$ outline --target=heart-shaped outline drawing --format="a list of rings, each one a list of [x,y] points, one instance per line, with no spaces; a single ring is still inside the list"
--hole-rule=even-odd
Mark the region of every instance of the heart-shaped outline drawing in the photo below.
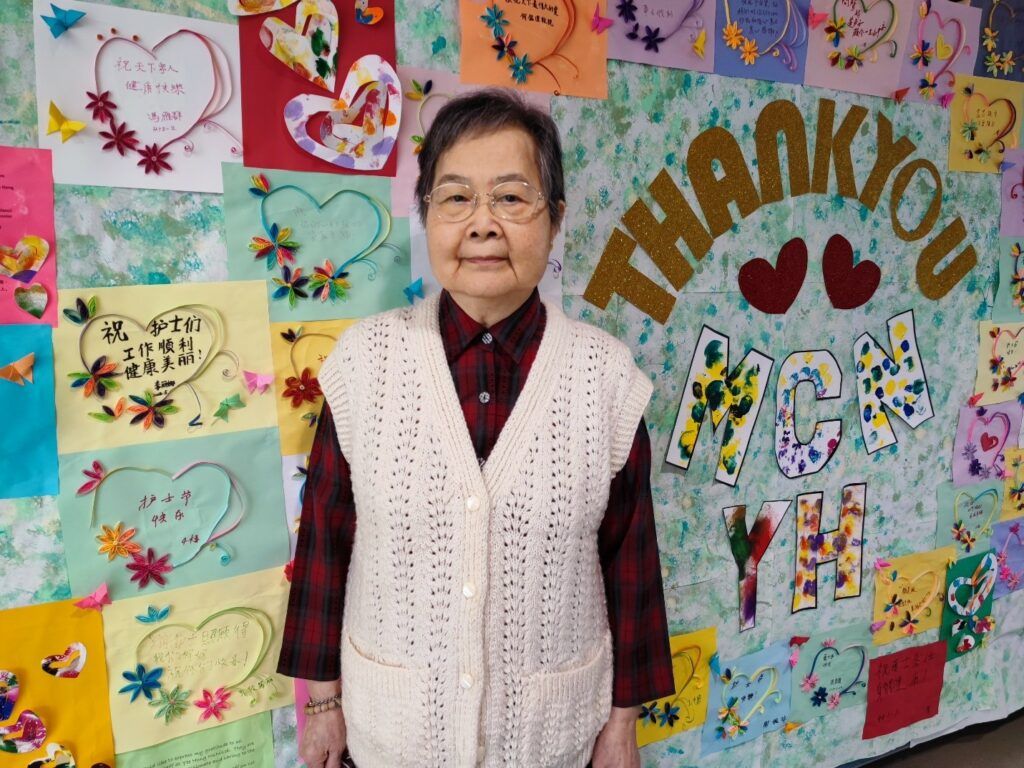
[[[44,285],[39,283],[29,286],[16,286],[13,293],[15,304],[20,310],[37,319],[41,319],[49,305],[49,293]]]
[[[980,416],[976,413],[972,415],[972,421],[968,428],[967,439],[968,443],[974,443],[974,427],[980,423],[987,427],[991,425],[994,420],[1000,420],[1005,429],[1001,440],[994,437],[992,447],[986,447],[984,438],[991,436],[985,431],[980,438],[978,444],[984,454],[992,453],[993,457],[988,466],[1002,474],[997,467],[1000,458],[1004,456],[1004,449],[1012,427],[1009,416],[1001,411],[996,411],[990,417]]]
[[[340,25],[336,7],[331,0],[300,0],[293,25],[275,17],[265,19],[259,31],[258,38],[269,54],[291,71],[303,79],[332,93],[335,87],[340,36]],[[316,50],[314,46],[324,44],[325,37],[329,59]]]
[[[1017,145],[1015,141],[1008,145],[1002,140],[1013,131],[1017,123],[1017,109],[1011,100],[1004,97],[1001,97],[991,100],[978,90],[975,82],[975,89],[964,99],[963,116],[964,122],[969,121],[970,109],[969,105],[972,99],[978,98],[984,103],[985,107],[990,109],[999,104],[1005,104],[1009,111],[1009,119],[1005,125],[997,130],[995,136],[987,145],[980,141],[977,142],[987,151],[998,144],[1001,154],[1008,148],[1013,148]]]
[[[869,53],[873,53],[871,61],[875,63],[878,59],[877,48],[888,42],[891,46],[890,59],[897,55],[897,43],[892,38],[895,34],[898,16],[896,7],[892,0],[875,0],[869,7],[865,0],[854,0],[860,3],[859,13],[863,16],[871,13],[880,6],[888,6],[890,13],[890,17],[881,34],[861,50],[861,58],[865,57]],[[837,20],[841,18],[837,12],[837,8],[843,0],[834,0],[831,19]]]
[[[838,692],[840,697],[844,695],[851,694],[856,695],[855,687],[866,688],[867,682],[861,680],[864,670],[867,665],[867,652],[865,646],[861,645],[850,645],[840,650],[832,646],[824,646],[817,651],[813,659],[808,675],[813,675],[815,671],[819,659],[829,651],[837,658],[850,651],[859,651],[861,656],[859,669],[853,680],[844,688]],[[835,691],[829,691],[830,694]]]
[[[162,47],[180,36],[191,36],[197,39],[208,52],[213,76],[213,88],[206,105],[195,120],[181,133],[165,141],[154,139],[154,143],[162,150],[174,143],[185,139],[201,124],[209,122],[211,118],[223,111],[231,100],[232,90],[231,78],[224,73],[231,73],[231,65],[226,55],[214,41],[203,35],[188,29],[180,29],[166,36],[150,48],[128,38],[113,36],[103,42],[97,50],[94,62],[95,93],[100,94],[108,90],[100,84],[100,59],[110,45],[123,44],[133,46],[146,55],[159,62],[158,51]],[[145,126],[132,125],[131,128],[137,131]],[[140,143],[146,143],[140,139]]]
[[[867,303],[877,290],[881,280],[881,270],[877,263],[868,259],[862,259],[855,266],[853,248],[847,239],[839,234],[833,234],[827,242],[823,252],[822,267],[825,289],[834,309],[848,310],[857,308]]]
[[[36,760],[28,764],[27,768],[75,768],[76,764],[74,756],[70,750],[58,743],[51,742],[46,745],[47,756]]]
[[[258,626],[261,633],[260,648],[253,664],[244,669],[240,678],[220,687],[229,690],[235,689],[251,677],[261,665],[269,650],[274,630],[273,623],[268,614],[259,609],[244,607],[222,609],[212,614],[196,625],[181,623],[171,623],[163,624],[153,629],[142,637],[136,646],[135,655],[135,664],[144,663],[141,650],[144,643],[159,634],[174,630],[183,630],[195,635],[211,622],[225,615],[239,615],[252,620]]]
[[[15,706],[20,694],[20,688],[18,679],[15,673],[5,670],[0,670],[0,722],[7,720],[13,713]]]
[[[778,669],[772,665],[766,665],[759,668],[749,675],[741,672],[735,675],[729,685],[723,685],[721,695],[722,705],[728,708],[728,695],[731,687],[741,679],[745,679],[755,684],[763,673],[770,672],[771,680],[767,688],[760,698],[756,700],[747,713],[739,718],[742,723],[749,723],[750,718],[759,713],[764,713],[766,709],[765,704],[770,696],[775,696],[775,703],[781,703],[783,694],[777,687],[779,676]]]
[[[376,54],[362,56],[354,62],[347,74],[338,98],[302,93],[285,103],[283,114],[286,130],[297,146],[305,152],[334,166],[354,170],[370,171],[382,169],[392,152],[398,137],[402,111],[401,85],[397,74],[390,64]],[[310,134],[310,123],[316,123],[318,137]]]
[[[1024,328],[1014,332],[1000,326],[994,326],[999,328],[994,338],[991,357],[993,359],[997,358],[998,345],[1004,334],[1011,337],[1016,341],[1024,330]],[[1013,376],[1024,367],[1024,354],[1022,354],[1021,359],[1014,365],[1006,370],[1006,375]],[[999,381],[998,376],[995,381]]]
[[[73,679],[79,676],[87,661],[87,650],[85,645],[79,642],[73,642],[61,653],[50,655],[43,658],[40,665],[43,672],[59,679]]]
[[[628,39],[636,43],[643,43],[636,30],[641,26],[654,30],[660,40],[659,45],[668,41],[685,28],[691,30],[690,43],[694,42],[697,32],[704,29],[704,20],[698,17],[688,24],[689,20],[703,8],[705,0],[682,0],[691,4],[684,10],[678,0],[668,0],[661,3],[660,8],[643,4],[643,9],[649,13],[653,24],[644,24],[648,20],[638,7],[634,12],[635,20],[634,25],[634,31],[627,35]],[[675,26],[669,28],[665,34],[660,34],[659,22],[660,18],[655,14],[667,6],[674,12],[680,12],[679,20]],[[617,14],[624,24],[629,25],[623,15],[621,8]]]
[[[995,489],[990,488],[975,496],[973,496],[966,491],[960,491],[954,499],[953,508],[953,515],[954,523],[962,522],[959,516],[959,506],[961,498],[967,498],[976,503],[980,502],[984,497],[991,496],[993,501],[989,514],[979,530],[979,535],[984,535],[992,533],[991,525],[996,516],[1001,513],[1001,507],[999,503],[999,495]]]
[[[6,277],[26,284],[32,281],[47,259],[50,252],[50,245],[48,241],[38,236],[25,234],[12,246],[0,245],[0,277]]]
[[[204,319],[211,330],[211,347],[206,353],[202,362],[188,378],[180,382],[176,381],[173,387],[166,389],[153,390],[154,395],[166,396],[182,387],[193,383],[207,370],[212,362],[223,350],[225,336],[223,320],[218,310],[207,305],[185,304],[161,312],[153,317],[143,326],[131,316],[115,313],[109,313],[92,317],[83,325],[79,338],[79,356],[84,370],[90,371],[91,362],[86,359],[86,334],[96,324],[103,320],[117,320],[134,325],[143,334],[154,335],[148,330],[153,323],[164,316],[176,312],[192,312]]]
[[[692,682],[697,678],[697,671],[702,659],[702,650],[699,645],[693,644],[680,649],[675,653],[672,654],[672,659],[686,659],[690,666],[690,670],[687,676],[683,682],[679,687],[674,698],[670,700],[669,704],[675,704],[687,689]],[[698,679],[695,688],[698,689],[702,686],[702,681]],[[695,658],[689,654],[692,651],[696,651]]]
[[[799,65],[799,58],[794,50],[801,47],[807,42],[808,34],[807,21],[801,13],[794,0],[783,0],[786,14],[782,28],[778,36],[767,45],[761,45],[759,41],[757,46],[758,54],[758,60],[777,56],[785,67],[791,72],[795,72]],[[722,4],[725,14],[725,24],[720,31],[724,34],[725,28],[733,23],[732,17],[733,11],[729,0],[722,0]]]
[[[224,466],[215,462],[205,461],[197,461],[186,465],[174,473],[158,468],[144,468],[129,466],[115,468],[104,474],[92,490],[93,495],[90,513],[90,528],[94,528],[97,520],[96,510],[99,503],[100,492],[109,479],[119,473],[128,471],[157,474],[166,478],[173,483],[199,467],[212,467],[223,475],[227,482],[224,507],[216,512],[213,522],[194,548],[191,555],[182,560],[171,561],[173,568],[178,568],[192,561],[205,548],[236,530],[244,518],[246,511],[245,497],[234,475]],[[227,528],[217,531],[232,505],[233,497],[239,500],[238,516]],[[230,562],[230,556],[225,553],[220,556],[223,564]]]
[[[901,581],[906,582],[911,586],[911,596],[915,593],[914,586],[917,582],[926,577],[931,577],[932,583],[929,588],[927,598],[922,601],[915,610],[907,611],[910,615],[910,620],[918,620],[923,616],[927,616],[931,615],[932,609],[932,604],[941,591],[941,585],[939,577],[934,571],[928,570],[920,573],[912,579],[905,576],[898,576],[894,581],[890,576],[888,580],[890,585],[894,588],[897,583]]]
[[[944,20],[937,10],[932,9],[924,16],[919,16],[917,31],[917,44],[919,51],[925,43],[924,37],[926,24],[929,18],[934,17],[937,21],[936,41],[934,52],[937,61],[943,61],[939,56],[939,38],[944,30],[949,26],[955,26],[958,32],[957,45],[953,47],[953,52],[944,65],[935,75],[935,82],[939,81],[949,70],[965,51],[970,53],[971,49],[966,44],[966,31],[962,22],[959,18],[953,17]],[[953,86],[956,77],[951,73],[949,87]],[[929,68],[918,63],[917,69],[923,71]]]
[[[742,295],[751,306],[766,314],[785,314],[795,301],[801,290],[806,276],[808,260],[808,254],[805,242],[802,238],[796,237],[786,242],[780,250],[774,265],[760,256],[743,263],[738,273],[738,285]]]
[[[993,590],[997,581],[998,565],[994,552],[987,552],[981,558],[974,574],[970,577],[963,576],[955,578],[951,581],[947,591],[947,604],[956,615],[963,617],[975,616]],[[965,604],[958,599],[957,592],[964,587],[969,587],[971,591],[971,596]]]

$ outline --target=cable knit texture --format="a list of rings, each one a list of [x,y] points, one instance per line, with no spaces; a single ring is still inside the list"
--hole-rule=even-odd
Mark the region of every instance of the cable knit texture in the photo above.
[[[346,329],[318,375],[337,426],[340,445],[351,467],[358,521],[348,578],[341,644],[343,706],[351,755],[360,768],[470,767],[584,768],[612,708],[612,646],[596,539],[612,478],[623,464],[653,387],[623,343],[595,327],[568,319],[558,306],[545,301],[547,324],[528,379],[483,469],[479,466],[448,366],[438,325],[437,295],[410,307],[371,316]]]

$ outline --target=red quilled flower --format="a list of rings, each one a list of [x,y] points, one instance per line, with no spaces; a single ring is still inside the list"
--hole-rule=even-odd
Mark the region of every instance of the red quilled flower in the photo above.
[[[130,150],[135,150],[139,140],[135,137],[135,131],[127,129],[125,122],[117,124],[111,119],[111,127],[109,131],[102,131],[98,134],[108,140],[102,147],[103,150],[116,150],[122,157]]]
[[[133,554],[133,561],[127,564],[127,569],[133,572],[131,582],[137,582],[140,589],[144,588],[152,581],[162,586],[167,583],[163,575],[173,571],[173,566],[168,562],[171,555],[167,554],[157,558],[153,548],[148,548],[145,556],[138,554]]]
[[[298,408],[305,402],[313,403],[323,395],[317,379],[308,367],[303,369],[300,377],[287,377],[282,397],[291,398],[293,408]]]
[[[93,119],[103,122],[109,120],[113,123],[113,111],[118,107],[115,103],[111,101],[109,91],[104,91],[98,94],[90,92],[86,94],[90,99],[86,108],[92,110],[92,115]]]
[[[153,173],[157,175],[163,170],[172,170],[171,165],[165,161],[170,153],[161,149],[158,145],[154,143],[138,151],[142,159],[136,164],[145,168],[145,174]]]

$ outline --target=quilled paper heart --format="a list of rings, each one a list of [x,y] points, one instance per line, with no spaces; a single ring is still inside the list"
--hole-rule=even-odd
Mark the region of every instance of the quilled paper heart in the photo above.
[[[994,553],[990,552],[983,556],[974,575],[970,577],[959,577],[951,581],[947,593],[947,601],[950,608],[958,615],[964,617],[976,614],[995,587],[997,574],[997,561]]]
[[[969,522],[973,530],[977,519],[984,517],[984,520],[976,530],[983,535],[991,532],[991,524],[995,518],[1001,511],[998,494],[994,489],[989,489],[974,497],[963,490],[954,498],[953,513],[954,522]],[[986,517],[984,510],[984,502],[988,502],[989,509]]]
[[[50,248],[49,244],[45,239],[32,235],[24,235],[12,246],[0,245],[0,276],[10,277],[15,280],[26,283],[31,281],[47,258]]]
[[[718,25],[720,34],[728,46],[736,49],[746,65],[752,65],[760,59],[777,58],[791,71],[797,71],[798,59],[794,49],[803,46],[806,41],[806,24],[804,20],[807,11],[802,12],[794,0],[778,0],[769,4],[756,0],[722,0],[722,7],[725,12],[725,18],[719,20]]]
[[[8,725],[0,726],[0,752],[15,753],[23,754],[37,750],[41,747],[47,736],[46,726],[38,716],[30,710],[25,710],[20,713],[16,722]]]
[[[862,688],[867,685],[861,678],[867,663],[867,653],[863,645],[851,645],[840,650],[832,646],[821,647],[815,655],[808,673],[808,677],[817,674],[824,684],[827,691],[842,696],[853,691],[857,686]],[[852,654],[856,657],[857,670],[852,679],[846,682],[841,674],[842,670],[835,671],[836,662],[848,654]]]
[[[992,357],[1002,360],[1002,366],[1006,369],[1005,375],[1011,376],[1017,373],[1024,365],[1024,339],[1019,338],[1022,330],[1014,332],[1001,327],[996,333],[996,337],[993,344]]]
[[[301,0],[296,12],[295,25],[291,26],[281,19],[272,17],[265,20],[259,32],[260,41],[274,57],[298,75],[329,92],[333,92],[335,86],[340,32],[337,10],[331,0]]]
[[[79,676],[86,662],[87,656],[87,649],[82,643],[76,642],[68,646],[63,652],[45,657],[41,663],[42,670],[49,675],[59,678],[73,679]]]
[[[910,620],[916,620],[931,611],[931,605],[941,588],[939,576],[931,570],[920,573],[912,579],[903,576],[899,576],[894,583],[905,582],[909,584],[910,590],[908,597],[919,594],[915,586],[919,581],[928,580],[929,585],[924,597],[915,603],[909,610]]]
[[[49,303],[49,297],[46,288],[40,284],[36,284],[28,287],[20,286],[15,287],[14,292],[14,297],[15,303],[21,310],[38,319],[42,318]]]
[[[0,670],[0,722],[7,720],[13,714],[14,708],[20,693],[20,686],[16,675],[12,672],[5,670]]]
[[[682,683],[678,688],[677,700],[684,693],[696,677],[698,668],[701,662],[702,654],[701,647],[694,645],[682,649],[673,655],[673,659],[679,661],[684,660],[689,669],[685,675]]]
[[[836,20],[845,19],[845,27],[839,31],[839,37],[832,41],[835,47],[847,51],[852,47],[858,48],[861,58],[890,39],[897,22],[897,12],[892,0],[876,0],[869,5],[865,0],[837,0],[833,3],[832,18]]]
[[[284,118],[287,130],[300,149],[332,165],[353,170],[378,170],[384,166],[396,142],[401,118],[401,89],[398,77],[391,65],[376,55],[366,55],[354,62],[345,80],[338,99],[304,94],[291,99],[284,107]]]
[[[727,702],[733,689],[739,687],[739,680],[746,679],[751,685],[761,685],[767,683],[764,691],[749,707],[740,717],[740,722],[748,722],[754,715],[765,711],[765,703],[773,696],[776,702],[781,702],[783,694],[777,687],[779,672],[774,666],[765,666],[756,670],[749,676],[744,673],[737,674],[730,685],[723,686],[722,693],[722,699],[723,705],[728,706]]]
[[[984,94],[974,90],[967,99],[964,106],[965,119],[973,122],[975,126],[973,133],[967,140],[975,141],[982,150],[989,150],[999,144],[1000,150],[1012,145],[1006,145],[1003,141],[1014,129],[1017,122],[1017,109],[1009,99],[999,98],[990,101]]]
[[[62,745],[55,743],[50,743],[46,745],[47,757],[36,760],[30,763],[26,768],[76,768],[76,764],[75,759],[71,751]]]
[[[81,332],[80,347],[83,365],[87,372],[95,361],[105,356],[108,362],[116,362],[121,390],[127,394],[140,395],[147,391],[159,396],[166,395],[200,376],[221,350],[223,342],[222,320],[213,308],[202,306],[186,306],[173,309],[156,316],[144,327],[132,318],[115,314],[100,315],[90,319]]]

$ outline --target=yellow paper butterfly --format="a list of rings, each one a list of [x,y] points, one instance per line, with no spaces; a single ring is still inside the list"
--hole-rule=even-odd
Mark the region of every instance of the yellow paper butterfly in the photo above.
[[[692,45],[693,52],[701,59],[704,59],[705,53],[705,47],[707,34],[706,29],[702,29],[696,40]]]
[[[49,107],[49,121],[47,135],[60,132],[62,144],[63,143],[85,128],[85,124],[81,122],[67,119],[51,100]]]

